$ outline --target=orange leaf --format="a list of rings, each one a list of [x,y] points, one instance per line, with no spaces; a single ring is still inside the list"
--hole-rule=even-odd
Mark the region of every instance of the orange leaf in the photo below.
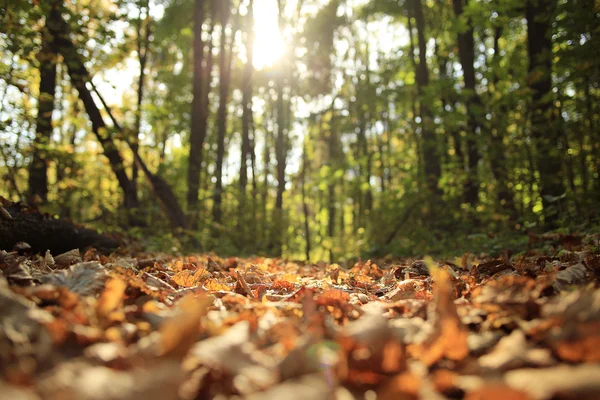
[[[120,307],[122,304],[127,286],[125,282],[118,278],[111,278],[106,284],[105,288],[98,301],[96,309],[99,316],[104,317],[108,316],[113,311]]]

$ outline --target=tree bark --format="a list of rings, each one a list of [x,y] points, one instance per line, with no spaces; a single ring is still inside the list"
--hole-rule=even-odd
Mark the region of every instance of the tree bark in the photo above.
[[[497,185],[497,194],[500,205],[508,215],[511,220],[516,220],[518,216],[518,212],[515,205],[513,190],[509,186],[508,161],[506,155],[506,147],[504,143],[504,139],[506,128],[505,120],[508,116],[508,111],[506,106],[500,99],[500,104],[496,106],[495,115],[495,127],[491,133],[490,160],[491,170]],[[497,86],[499,81],[499,65],[500,55],[499,40],[502,34],[502,27],[496,27],[494,34],[494,54],[491,67],[494,72],[492,82],[494,86],[494,91],[497,90]]]
[[[211,88],[213,61],[212,51],[213,47],[213,35],[217,8],[220,1],[216,0],[211,1],[211,20],[208,43],[205,57],[204,52],[205,44],[202,38],[202,28],[205,18],[205,0],[195,0],[194,17],[194,42],[193,46],[194,60],[192,112],[190,135],[190,146],[187,181],[188,185],[187,202],[187,209],[190,220],[190,226],[194,229],[198,227],[199,207],[200,176],[203,159],[203,147],[206,139],[209,113],[209,96]]]
[[[63,18],[58,8],[53,8],[51,22],[47,25],[52,35],[55,52],[61,53],[68,68],[72,83],[79,93],[79,97],[84,105],[91,123],[93,131],[102,147],[111,167],[124,194],[124,204],[128,211],[138,206],[137,197],[130,179],[126,173],[124,160],[116,145],[113,136],[107,127],[98,108],[95,104],[92,96],[85,83],[90,81],[90,76],[74,44],[70,38],[71,33],[69,25]]]
[[[221,34],[220,42],[219,91],[219,105],[217,119],[217,148],[216,171],[215,175],[216,181],[213,199],[213,223],[218,226],[222,221],[222,207],[221,209],[223,187],[222,180],[225,149],[225,139],[227,127],[227,108],[229,93],[232,54],[233,50],[232,44],[229,45],[229,57],[227,54],[227,41],[226,28],[228,23],[230,11],[229,7],[230,5],[229,0],[221,0],[220,4]],[[213,229],[213,236],[218,236],[218,229]],[[232,35],[236,35],[234,31]]]
[[[433,199],[441,197],[441,192],[438,186],[438,183],[441,176],[441,167],[440,160],[437,149],[437,142],[433,126],[433,116],[428,104],[423,97],[429,84],[429,75],[426,57],[426,53],[425,24],[421,0],[413,0],[414,13],[417,32],[419,53],[419,61],[416,72],[416,79],[419,98],[422,136],[422,152],[426,185]]]
[[[139,9],[139,17],[137,23],[136,36],[137,53],[140,70],[140,74],[138,78],[137,87],[137,99],[135,117],[135,126],[131,143],[134,149],[133,152],[139,152],[139,137],[141,132],[142,108],[144,93],[144,87],[146,76],[145,68],[147,63],[151,30],[149,12],[149,0],[144,0]],[[138,166],[134,161],[132,168],[132,179],[133,190],[137,193]],[[142,10],[144,7],[147,19],[146,23],[144,23]]]
[[[300,174],[302,206],[304,219],[305,243],[305,253],[306,261],[310,260],[311,245],[310,224],[310,213],[307,200],[306,191],[306,180],[307,166],[306,143],[305,143],[303,148],[302,157],[302,165]]]
[[[3,212],[0,218],[0,248],[9,251],[19,242],[25,242],[31,246],[32,251],[40,253],[50,250],[54,256],[76,248],[83,249],[94,247],[103,252],[109,252],[115,249],[118,245],[116,241],[100,234],[95,231],[71,224],[67,221],[53,218],[17,203],[11,203],[2,199],[0,205],[10,216]]]
[[[467,161],[466,181],[464,195],[465,202],[474,207],[478,202],[478,189],[479,185],[477,169],[480,158],[476,138],[479,130],[482,129],[481,119],[483,112],[481,100],[476,91],[476,84],[474,63],[475,59],[474,38],[473,36],[474,32],[470,17],[467,23],[467,30],[463,32],[459,32],[457,40],[459,52],[459,57],[463,72],[465,95],[465,103],[467,110],[467,130],[466,143],[468,160]],[[468,0],[453,0],[453,6],[456,17],[460,19],[463,14],[463,3],[468,6]]]
[[[128,140],[126,141],[133,154],[135,162],[145,175],[152,188],[153,192],[160,202],[165,213],[169,219],[173,228],[188,229],[189,225],[177,198],[166,181],[159,176],[154,174],[149,170],[139,154]],[[94,91],[100,100],[117,131],[123,132],[123,130],[109,107],[101,95],[91,81],[90,82]],[[94,102],[90,106],[97,108]],[[191,240],[196,244],[194,239]]]
[[[528,0],[526,6],[526,19],[527,19],[529,67],[528,85],[532,93],[531,116],[531,134],[537,148],[536,157],[538,171],[540,176],[539,180],[540,194],[542,198],[544,220],[547,228],[556,228],[563,204],[561,197],[565,192],[562,170],[562,155],[560,149],[560,134],[554,101],[552,82],[552,22],[557,0]]]
[[[285,106],[284,93],[284,74],[285,68],[283,64],[280,64],[275,83],[277,95],[277,134],[275,147],[277,164],[277,189],[274,216],[273,251],[274,256],[281,256],[283,243],[282,237],[283,235],[283,196],[285,189],[286,147],[286,136],[287,132],[284,111]],[[283,32],[283,7],[282,0],[278,0],[278,19],[280,32]]]
[[[37,56],[39,63],[40,78],[38,102],[38,111],[36,119],[36,134],[33,143],[33,149],[32,160],[29,166],[28,188],[27,201],[31,204],[40,202],[47,203],[48,187],[48,179],[47,177],[48,161],[47,147],[49,146],[52,134],[52,115],[54,108],[57,68],[57,56],[52,47],[52,36],[49,31],[47,25],[42,30],[41,36],[42,44],[41,49]],[[57,18],[57,13],[51,12],[46,19],[46,24],[57,24],[53,19]]]
[[[251,149],[250,138],[250,128],[252,124],[252,107],[253,85],[252,79],[254,70],[253,65],[253,55],[254,37],[253,28],[254,24],[253,5],[253,0],[249,0],[248,10],[246,17],[246,40],[245,44],[246,54],[246,63],[244,67],[242,83],[242,104],[243,110],[242,117],[241,158],[239,176],[239,193],[238,224],[242,247],[245,240],[246,191],[248,182],[248,176],[247,172],[248,166],[248,159],[253,162],[252,157],[250,154]],[[254,174],[253,172],[253,183],[255,183]],[[253,184],[253,193],[255,188]]]

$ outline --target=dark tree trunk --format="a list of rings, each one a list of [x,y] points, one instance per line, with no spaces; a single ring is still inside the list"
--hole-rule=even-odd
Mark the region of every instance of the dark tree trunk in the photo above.
[[[417,132],[418,123],[416,117],[420,117],[417,110],[418,102],[417,96],[412,93],[411,109],[413,117],[411,121],[412,128],[415,145],[415,151],[417,159],[416,161],[417,167],[417,180],[418,188],[421,188],[421,181],[424,176],[423,167],[423,159],[421,145],[421,141]],[[411,64],[412,64],[416,75],[418,68],[416,61],[416,53],[414,41],[413,27],[410,6],[407,9],[407,15],[409,36],[410,54]]]
[[[509,187],[508,162],[506,155],[506,147],[504,143],[504,138],[506,127],[505,121],[508,116],[508,110],[504,102],[501,100],[495,111],[495,127],[491,133],[490,160],[491,170],[497,185],[497,194],[499,202],[501,206],[512,220],[516,220],[518,216],[518,212],[515,206],[513,190]],[[496,27],[494,34],[494,54],[491,67],[494,72],[493,77],[494,90],[497,90],[497,86],[499,81],[499,67],[500,55],[499,40],[502,34],[502,27]]]
[[[416,79],[419,97],[422,135],[422,152],[426,185],[432,196],[433,201],[441,196],[441,192],[438,186],[438,183],[441,176],[441,167],[440,160],[437,149],[437,142],[433,126],[433,116],[429,106],[423,96],[429,84],[429,75],[426,57],[426,53],[425,24],[421,0],[413,0],[414,12],[418,40],[419,56],[419,61],[416,72]]]
[[[151,186],[154,194],[159,200],[165,213],[170,220],[171,224],[174,228],[189,229],[188,221],[185,216],[177,198],[166,181],[159,176],[154,174],[149,170],[137,151],[134,148],[131,143],[126,141],[134,156],[134,161],[144,174]],[[96,95],[97,95],[117,131],[122,133],[123,130],[109,107],[102,96],[98,91],[94,85],[90,82]],[[99,112],[94,102],[90,106],[95,108]],[[197,244],[193,238],[192,241],[196,246]]]
[[[301,191],[303,214],[304,220],[305,242],[305,251],[306,261],[310,260],[311,245],[310,226],[310,213],[307,200],[306,191],[307,158],[306,153],[306,143],[303,148],[302,157],[302,164],[300,176],[301,186]]]
[[[36,119],[36,134],[33,143],[33,149],[32,160],[29,166],[29,171],[27,201],[31,204],[40,202],[44,203],[47,201],[48,187],[47,171],[48,163],[47,147],[49,146],[52,133],[52,115],[54,108],[57,68],[57,56],[52,47],[52,37],[47,26],[42,29],[42,46],[40,51],[37,56],[39,63],[40,78],[38,102],[38,111]],[[47,25],[57,23],[56,18],[61,15],[53,12],[48,15],[46,22]]]
[[[54,256],[76,248],[83,249],[94,247],[103,252],[109,252],[115,249],[119,244],[114,240],[89,229],[74,225],[64,220],[55,219],[17,203],[11,203],[4,200],[0,204],[4,211],[0,217],[0,249],[10,251],[19,242],[25,242],[30,245],[34,252],[43,253],[49,249]]]
[[[137,43],[137,52],[140,69],[140,73],[137,84],[137,97],[134,132],[131,143],[133,148],[134,153],[139,151],[139,139],[141,127],[142,115],[142,108],[144,93],[144,87],[146,76],[145,68],[147,63],[151,31],[149,19],[145,24],[143,17],[144,14],[147,16],[149,12],[149,0],[144,0],[139,9],[140,14],[137,23],[137,30],[136,35]],[[137,189],[138,167],[135,161],[132,167],[132,181],[133,189],[137,196]],[[141,13],[144,8],[146,13]]]
[[[330,169],[330,173],[328,185],[328,211],[327,234],[331,241],[329,251],[329,256],[330,262],[333,262],[335,257],[333,249],[334,245],[336,210],[336,199],[335,195],[336,189],[335,174],[339,167],[338,162],[338,154],[337,150],[338,142],[335,121],[335,97],[332,101],[330,109],[330,116],[328,138],[328,146]]]
[[[213,0],[211,4],[211,19],[208,43],[205,57],[205,44],[202,38],[202,28],[205,18],[205,0],[195,0],[194,17],[194,41],[193,46],[194,60],[192,112],[190,135],[190,146],[187,183],[188,183],[187,204],[187,209],[190,219],[190,225],[193,229],[197,228],[199,212],[200,173],[202,168],[204,143],[206,139],[209,113],[209,95],[211,87],[213,60],[212,52],[213,46],[213,36],[218,0]]]
[[[190,219],[192,228],[197,228],[198,210],[199,203],[198,200],[203,146],[206,136],[206,132],[203,128],[202,123],[204,107],[203,106],[204,91],[203,72],[204,42],[202,38],[203,29],[202,29],[205,18],[205,4],[204,0],[195,0],[194,11],[193,66],[193,97],[191,109],[190,148],[189,154],[187,184],[188,184],[187,203],[187,209]]]
[[[286,69],[283,65],[280,65],[276,79],[277,105],[277,134],[275,146],[277,165],[277,187],[274,218],[273,247],[273,256],[281,256],[283,243],[283,195],[285,190],[286,148],[286,134],[287,134],[285,117],[284,82],[284,73]],[[281,0],[278,0],[278,14],[279,26],[280,32],[283,28],[283,5]]]
[[[225,139],[227,127],[227,109],[230,81],[232,52],[233,52],[232,44],[229,45],[230,53],[228,57],[227,50],[227,41],[226,28],[228,23],[230,11],[229,6],[229,0],[222,0],[219,5],[220,9],[221,29],[220,49],[219,80],[219,105],[217,119],[217,146],[216,169],[215,177],[216,181],[213,199],[213,222],[218,226],[222,221],[222,193],[223,189],[222,178],[223,166],[225,150]],[[212,233],[216,236],[219,232],[215,229]]]
[[[557,226],[563,202],[560,198],[565,192],[562,170],[562,153],[560,149],[560,128],[556,114],[552,89],[552,22],[557,0],[528,0],[526,7],[526,17],[528,22],[529,88],[532,93],[531,116],[531,134],[537,149],[536,153],[540,192],[542,199],[544,220],[547,228],[553,228]]]
[[[242,83],[242,105],[243,109],[242,120],[242,128],[241,159],[239,176],[239,195],[238,224],[242,245],[246,238],[245,232],[246,198],[246,192],[248,181],[248,176],[247,172],[248,166],[248,159],[252,160],[250,138],[250,128],[252,124],[252,107],[253,85],[252,81],[253,71],[253,52],[254,40],[253,27],[254,23],[253,8],[253,0],[250,0],[246,19],[246,41],[245,46],[247,59],[244,68]],[[253,172],[253,194],[255,189],[254,185],[255,181]]]
[[[459,52],[459,57],[463,71],[465,94],[465,103],[467,110],[467,128],[466,143],[468,160],[466,174],[467,180],[465,184],[464,196],[465,202],[473,206],[477,205],[478,199],[478,190],[479,184],[477,170],[478,163],[480,158],[476,138],[479,130],[482,128],[481,119],[483,112],[481,100],[476,91],[476,84],[474,63],[475,59],[475,54],[472,22],[469,17],[467,25],[467,30],[463,32],[459,32],[457,41]],[[453,0],[454,11],[458,19],[463,15],[463,4],[468,5],[468,0]]]
[[[111,167],[124,194],[124,204],[128,211],[138,206],[137,197],[130,180],[126,173],[124,160],[119,151],[114,140],[113,135],[107,127],[98,108],[95,104],[92,96],[85,83],[92,80],[75,46],[70,38],[70,28],[67,22],[63,20],[60,10],[56,8],[50,12],[54,15],[50,19],[57,22],[47,25],[53,36],[54,52],[61,53],[68,68],[72,83],[79,93],[80,98],[86,110],[92,125],[92,129],[102,147]]]

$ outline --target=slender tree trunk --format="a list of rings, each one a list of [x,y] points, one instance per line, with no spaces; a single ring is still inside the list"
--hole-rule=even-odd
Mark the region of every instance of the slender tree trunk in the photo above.
[[[448,68],[449,60],[446,56],[439,55],[438,42],[436,42],[436,58],[438,58],[439,77],[442,81],[443,87],[441,95],[442,106],[444,110],[444,115],[448,116],[455,112],[456,96],[455,90],[453,86],[454,81],[448,79],[447,68]],[[460,171],[463,172],[465,168],[465,159],[462,147],[462,142],[460,136],[460,132],[456,124],[451,123],[446,118],[444,121],[444,128],[447,133],[448,131],[448,141],[451,139]],[[451,109],[448,112],[447,108]]]
[[[153,173],[149,170],[139,154],[134,148],[130,142],[126,140],[126,142],[132,151],[134,156],[134,160],[146,177],[152,188],[154,194],[159,200],[165,213],[169,219],[173,228],[184,229],[190,228],[187,220],[177,198],[166,181],[159,176]],[[90,80],[93,90],[101,102],[105,110],[109,116],[116,130],[122,134],[123,130],[109,107],[102,96]],[[94,102],[88,105],[93,109],[85,108],[88,113],[91,111],[95,113],[99,111]],[[197,246],[199,245],[192,237],[192,243]],[[97,109],[94,112],[93,108]]]
[[[331,169],[330,175],[328,178],[328,214],[327,233],[330,240],[329,256],[330,262],[333,262],[335,257],[333,249],[334,245],[335,233],[336,207],[336,199],[335,194],[336,190],[335,173],[339,167],[338,162],[338,155],[337,148],[338,142],[335,121],[335,97],[332,101],[330,109],[329,134],[328,139],[329,162]]]
[[[137,53],[140,69],[140,73],[137,84],[137,98],[135,119],[135,123],[132,141],[131,143],[134,149],[134,153],[139,151],[139,139],[141,131],[142,111],[146,73],[145,69],[147,63],[151,30],[149,15],[149,0],[144,0],[139,9],[139,18],[137,22],[137,33],[136,37],[137,43]],[[132,169],[132,179],[133,190],[137,193],[138,165],[134,162]],[[147,21],[144,21],[143,14],[147,17]],[[144,8],[146,13],[141,13]]]
[[[94,102],[92,95],[86,86],[86,82],[92,82],[89,74],[75,46],[70,38],[71,34],[69,25],[63,19],[59,9],[52,9],[52,20],[58,23],[49,25],[50,32],[52,33],[55,52],[61,53],[68,68],[72,83],[79,93],[80,98],[86,110],[91,123],[93,131],[102,147],[111,167],[124,194],[124,206],[129,210],[138,206],[137,197],[130,180],[126,173],[124,160],[116,145],[112,134],[104,122],[100,112]]]
[[[437,141],[433,126],[433,116],[428,104],[424,99],[423,96],[429,84],[429,73],[427,65],[426,53],[425,24],[421,0],[413,0],[414,12],[418,40],[419,56],[419,62],[416,72],[416,78],[419,97],[421,121],[422,139],[422,149],[426,184],[432,197],[433,201],[437,200],[441,195],[438,183],[441,176],[441,166],[437,148]]]
[[[246,223],[246,192],[248,181],[248,176],[247,172],[248,166],[248,158],[253,158],[250,154],[250,128],[252,124],[252,107],[253,85],[252,79],[253,73],[253,55],[254,37],[253,28],[254,24],[253,7],[253,0],[250,0],[246,18],[246,41],[245,46],[247,59],[244,69],[242,83],[242,105],[243,109],[242,120],[242,132],[241,155],[239,185],[239,191],[238,228],[240,235],[242,248],[246,237],[245,233]],[[255,183],[254,172],[253,173],[253,183]],[[255,188],[253,184],[253,193]]]
[[[207,134],[209,111],[209,96],[211,88],[213,60],[212,52],[213,46],[213,36],[216,14],[219,2],[218,0],[213,0],[211,4],[211,21],[209,33],[208,46],[205,57],[204,52],[205,44],[202,38],[202,27],[205,20],[205,0],[195,0],[194,17],[194,39],[193,48],[194,52],[193,95],[191,119],[189,163],[188,168],[188,181],[187,208],[190,219],[190,225],[193,229],[197,228],[199,213],[199,202],[200,176],[203,159],[203,149]]]
[[[270,241],[271,239],[271,235],[267,233],[269,227],[268,220],[267,207],[269,199],[269,179],[271,156],[271,146],[274,139],[274,133],[269,122],[274,119],[273,113],[268,111],[274,109],[274,104],[271,104],[267,109],[263,123],[264,124],[265,136],[263,154],[263,168],[264,172],[261,204],[262,210],[262,216],[261,220],[262,224],[261,229],[261,235],[263,233],[264,245],[269,251],[271,245]]]
[[[281,256],[283,243],[283,196],[285,189],[286,149],[286,124],[284,111],[285,107],[284,92],[284,75],[285,67],[281,64],[277,74],[275,86],[277,95],[277,134],[275,147],[277,164],[277,189],[274,218],[275,228],[273,234],[273,254],[276,256]],[[282,0],[278,0],[278,9],[279,31],[283,32],[283,7]]]
[[[226,28],[229,20],[230,8],[229,0],[222,0],[219,6],[220,10],[221,26],[219,78],[219,105],[217,119],[217,148],[216,171],[215,175],[216,181],[214,194],[213,213],[213,222],[217,225],[221,224],[222,220],[222,193],[223,189],[222,178],[225,149],[225,139],[227,127],[227,106],[228,102],[231,68],[232,51],[233,51],[232,45],[228,46],[227,41]],[[213,230],[213,236],[218,235],[218,229]],[[228,57],[227,47],[231,49]]]
[[[33,143],[33,149],[32,160],[29,166],[29,171],[27,201],[31,204],[41,202],[46,204],[48,192],[48,183],[47,172],[49,159],[47,148],[50,143],[52,132],[52,115],[54,108],[57,68],[57,56],[52,47],[52,37],[47,26],[42,29],[42,44],[41,49],[37,56],[39,64],[40,77],[38,103],[38,111],[36,119],[36,134]],[[47,16],[46,25],[55,24],[58,16],[54,11]]]
[[[306,261],[310,261],[311,244],[310,225],[310,213],[307,200],[306,191],[306,180],[307,166],[306,143],[305,143],[303,148],[302,157],[302,164],[300,176],[301,184],[301,190],[302,204],[304,220],[305,242],[305,253]]]
[[[588,195],[590,187],[589,182],[590,184],[588,165],[588,153],[585,148],[586,136],[582,127],[578,129],[579,134],[580,160],[579,160],[581,172],[583,191],[586,196]],[[594,127],[594,116],[593,107],[591,103],[591,98],[589,89],[590,85],[590,81],[589,76],[585,76],[583,84],[583,89],[584,99],[586,106],[586,111],[587,127],[590,133],[595,132]],[[600,164],[600,159],[595,162]]]
[[[59,9],[54,9],[57,25],[51,24],[51,31],[56,52],[62,54],[69,71],[72,83],[78,92],[92,125],[92,129],[103,148],[105,156],[107,157],[121,187],[125,193],[126,206],[137,206],[126,203],[132,199],[131,195],[132,185],[125,172],[124,162],[106,125],[98,108],[95,103],[91,93],[86,86],[86,82],[90,83],[113,122],[115,129],[119,132],[123,132],[120,126],[106,103],[91,81],[90,76],[75,46],[70,38],[69,26],[62,18]],[[139,168],[143,170],[151,184],[155,194],[164,206],[165,212],[175,228],[188,228],[187,222],[176,197],[166,182],[149,171],[137,152],[134,152],[134,157]],[[127,141],[128,145],[132,148],[131,144]]]
[[[542,199],[544,220],[547,228],[553,228],[557,226],[563,202],[560,198],[565,192],[562,170],[562,155],[560,149],[560,128],[557,124],[557,119],[552,90],[552,22],[557,0],[527,0],[526,15],[528,30],[529,75],[528,80],[529,88],[532,92],[531,119],[531,134],[536,146],[537,165],[540,177],[539,182],[540,192]]]
[[[466,98],[465,103],[467,110],[467,132],[466,143],[468,159],[467,166],[467,179],[464,193],[465,201],[473,207],[478,203],[478,190],[479,184],[478,179],[477,168],[480,157],[478,151],[476,139],[478,132],[482,127],[480,120],[484,112],[480,98],[476,91],[476,84],[474,63],[475,59],[474,38],[473,36],[474,32],[471,19],[469,18],[466,31],[458,33],[457,41],[459,50],[459,57],[463,72],[465,95]],[[463,13],[463,3],[468,6],[468,0],[453,0],[454,12],[459,20]]]
[[[494,113],[496,117],[494,123],[494,127],[491,132],[490,160],[491,170],[497,185],[497,194],[500,205],[508,215],[511,220],[516,220],[518,217],[518,212],[515,205],[514,194],[512,190],[509,186],[508,161],[506,155],[506,147],[504,143],[504,139],[506,128],[506,123],[505,121],[508,117],[508,110],[504,102],[500,99],[500,104],[495,107]],[[494,55],[492,59],[493,81],[493,87],[496,92],[500,77],[500,74],[498,70],[500,62],[500,55],[499,40],[502,34],[503,27],[496,27],[494,34]]]
[[[417,161],[417,183],[419,190],[421,187],[421,182],[424,177],[423,164],[423,158],[421,140],[417,132],[419,124],[416,118],[420,118],[418,111],[418,94],[419,90],[417,85],[417,95],[415,96],[413,91],[411,91],[411,95],[412,99],[411,104],[411,109],[413,117],[411,120],[412,131],[415,144],[415,150]],[[408,30],[409,34],[410,56],[411,62],[416,75],[418,72],[418,65],[416,61],[416,51],[415,49],[412,19],[412,13],[410,5],[406,10],[407,12]]]

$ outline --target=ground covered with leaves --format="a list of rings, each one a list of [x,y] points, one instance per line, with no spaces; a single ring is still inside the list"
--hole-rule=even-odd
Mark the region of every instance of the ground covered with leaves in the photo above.
[[[59,255],[32,255],[0,251],[0,397],[16,399],[206,399],[210,398],[291,399],[571,399],[600,398],[600,255],[597,236],[531,236],[546,250],[496,258],[468,255],[452,260],[372,260],[349,266],[321,263],[313,264],[266,258],[239,259],[202,255],[180,257],[150,254],[102,256],[92,249],[81,256],[77,250]]]

